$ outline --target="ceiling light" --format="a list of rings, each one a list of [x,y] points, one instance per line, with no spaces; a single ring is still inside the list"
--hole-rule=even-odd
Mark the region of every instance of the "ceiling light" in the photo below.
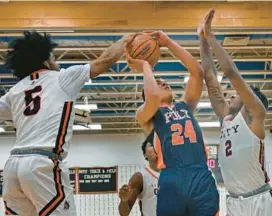
[[[92,84],[92,80],[90,78],[88,82],[85,82],[85,85],[91,85]]]
[[[189,79],[189,76],[185,76],[184,79],[184,83],[187,83]]]
[[[92,124],[88,126],[93,130],[101,130],[102,128],[101,124]]]
[[[223,76],[221,75],[217,75],[217,79],[219,83],[220,81],[220,84],[223,78]]]
[[[4,131],[6,130],[2,127],[0,127],[0,133],[6,132]]]
[[[220,127],[220,123],[218,122],[199,122],[199,126],[202,127]]]
[[[211,103],[209,102],[199,102],[197,105],[198,108],[207,108],[211,107]]]
[[[99,124],[91,124],[87,126],[77,125],[73,125],[73,130],[101,130],[102,128],[103,127]]]
[[[217,78],[218,82],[221,82],[223,78],[223,76],[222,75],[218,75]],[[189,76],[185,76],[184,79],[184,83],[187,83],[189,79]]]
[[[97,104],[78,104],[74,105],[75,108],[87,111],[93,110],[97,110],[98,109]]]

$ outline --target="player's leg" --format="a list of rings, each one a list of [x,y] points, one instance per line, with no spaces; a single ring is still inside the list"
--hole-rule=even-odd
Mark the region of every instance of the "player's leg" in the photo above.
[[[252,216],[270,216],[272,211],[272,197],[269,191],[259,194],[246,198],[233,198],[229,197],[227,201],[227,210],[228,216],[245,216],[243,215]]]
[[[216,186],[214,178],[212,176],[211,171],[207,170],[199,170],[198,172],[194,172],[194,173],[191,177],[191,183],[189,187],[190,189],[190,193],[189,214],[187,215],[194,216],[215,216],[219,211],[219,194],[217,189]]]
[[[251,211],[251,206],[248,206],[245,200],[240,199],[236,198],[228,197],[226,205],[227,209],[227,216],[242,216],[244,211],[248,212]],[[250,209],[245,209],[249,207]]]
[[[22,186],[22,190],[33,203],[39,216],[55,215],[59,215],[63,216],[70,215],[68,216],[76,215],[76,211],[73,193],[73,189],[70,184],[69,175],[69,170],[64,163],[58,161],[54,159],[50,159],[46,157],[40,156],[31,156],[23,159],[26,166],[19,168],[20,172],[19,179]]]
[[[252,196],[250,201],[248,205],[252,206],[251,211],[248,215],[251,216],[271,216],[272,214],[272,192],[268,191],[254,196]]]
[[[159,178],[158,187],[159,188],[157,196],[157,216],[164,216],[168,215],[175,216],[186,215],[186,198],[182,196],[182,188],[180,188],[180,184],[183,184],[180,182],[178,182],[178,178],[176,174],[174,173],[166,172],[162,171]]]
[[[3,197],[5,208],[5,214],[8,215],[32,216],[37,216],[35,207],[32,203],[25,195],[22,191],[20,185],[18,178],[17,171],[18,164],[22,163],[21,162],[20,157],[13,157],[9,158],[4,168],[3,177]]]
[[[272,211],[272,190],[268,192],[267,191],[264,195],[263,193],[263,198],[265,199],[264,204],[264,214],[262,215],[266,216],[271,215]],[[261,203],[258,204],[261,205]]]

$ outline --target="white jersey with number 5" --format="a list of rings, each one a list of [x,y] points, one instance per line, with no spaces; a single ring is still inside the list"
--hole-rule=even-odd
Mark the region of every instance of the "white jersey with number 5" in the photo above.
[[[232,120],[230,116],[225,117],[222,124],[220,142],[220,147],[218,156],[222,174],[224,181],[225,186],[228,191],[233,193],[238,194],[250,192],[263,186],[268,180],[266,173],[264,170],[264,147],[263,140],[260,140],[250,129],[244,119],[241,113],[238,113],[236,117]]]
[[[141,171],[143,178],[143,189],[142,193],[138,196],[140,208],[141,212],[143,216],[156,216],[157,195],[157,187],[158,183],[159,173],[154,171],[147,167]]]
[[[31,76],[26,77],[20,81],[10,89],[10,91],[0,98],[0,120],[13,120],[16,130],[16,141],[13,149],[43,149],[53,151],[58,154],[61,154],[65,158],[69,149],[72,135],[72,129],[74,118],[74,111],[73,104],[84,83],[89,80],[90,70],[90,64],[73,66],[66,69],[62,69],[60,72],[56,71],[42,70],[34,72]]]

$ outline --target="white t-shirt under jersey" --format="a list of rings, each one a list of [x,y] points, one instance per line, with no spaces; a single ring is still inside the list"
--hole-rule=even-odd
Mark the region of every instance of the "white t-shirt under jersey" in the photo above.
[[[157,195],[157,193],[158,187],[157,189],[159,174],[159,173],[154,171],[147,167],[145,167],[141,172],[141,173],[143,177],[143,189],[142,193],[138,196],[140,208],[141,212],[143,216],[156,216]]]
[[[264,147],[263,140],[260,140],[250,129],[244,119],[240,112],[233,120],[230,115],[224,118],[221,130],[220,145],[218,156],[225,187],[228,191],[236,194],[245,193],[249,192],[261,187],[268,181],[266,177],[266,173],[264,171]]]
[[[55,152],[64,156],[65,158],[69,149],[72,135],[72,128],[75,115],[73,105],[78,93],[89,79],[90,71],[90,64],[74,66],[62,70],[60,72],[56,71],[51,71],[45,70],[36,72],[32,75],[24,78],[11,88],[4,96],[0,98],[0,120],[13,120],[16,130],[16,141],[13,149],[37,149],[37,148],[49,150],[55,149]]]

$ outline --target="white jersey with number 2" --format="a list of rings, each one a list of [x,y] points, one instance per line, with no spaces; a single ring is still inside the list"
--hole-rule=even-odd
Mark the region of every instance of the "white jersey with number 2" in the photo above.
[[[263,140],[260,140],[250,129],[244,119],[241,113],[238,113],[236,117],[232,120],[230,116],[225,117],[222,124],[220,142],[220,147],[218,156],[225,187],[230,192],[237,194],[245,193],[250,192],[263,186],[268,180],[266,173],[264,170],[264,145]]]

